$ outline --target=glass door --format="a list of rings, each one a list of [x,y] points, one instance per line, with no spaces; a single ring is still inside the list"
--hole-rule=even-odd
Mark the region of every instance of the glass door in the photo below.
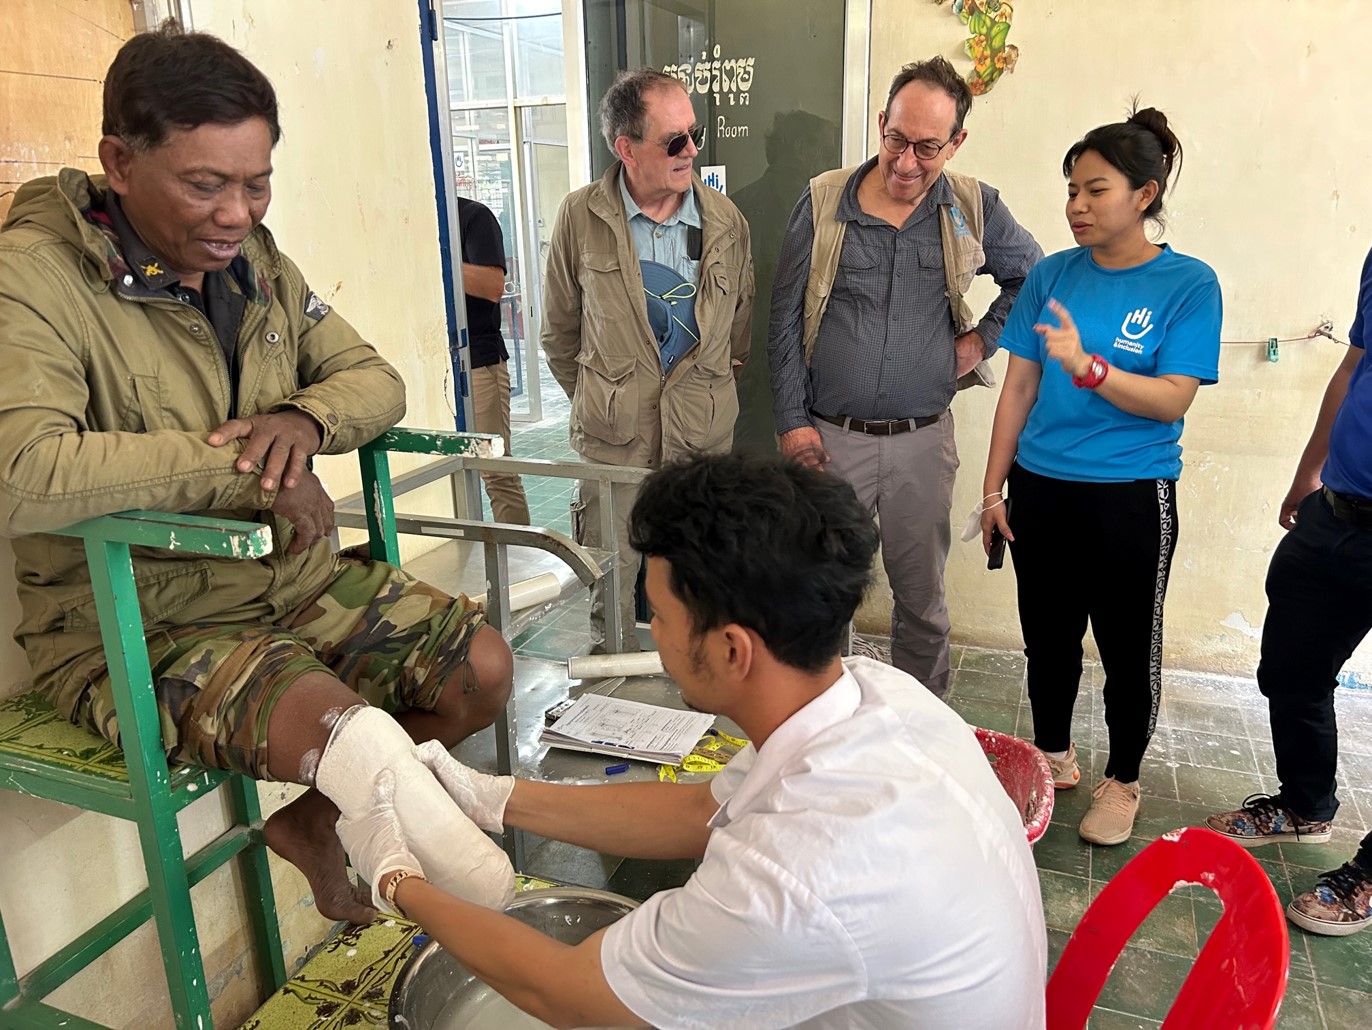
[[[543,414],[538,343],[539,297],[548,240],[559,203],[569,190],[561,5],[559,0],[443,0],[443,15],[453,150],[453,171],[458,195],[476,199],[490,208],[500,222],[506,250],[507,280],[502,305],[502,329],[510,355],[511,411],[514,421],[538,421]]]
[[[756,281],[751,353],[739,384],[740,410],[735,432],[735,449],[775,453],[774,426],[766,349],[768,314],[780,245],[791,210],[814,174],[842,165],[841,132],[845,86],[845,30],[850,0],[625,0],[584,0],[589,98],[599,99],[619,70],[647,64],[681,80],[707,133],[696,165],[705,183],[729,195],[750,224]],[[613,157],[600,140],[594,112],[588,110],[593,172],[600,175]]]

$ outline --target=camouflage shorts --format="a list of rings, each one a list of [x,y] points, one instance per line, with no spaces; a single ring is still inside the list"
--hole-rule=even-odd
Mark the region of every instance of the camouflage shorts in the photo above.
[[[194,624],[149,634],[148,650],[168,761],[229,769],[268,780],[266,737],[273,708],[286,689],[306,673],[322,671],[334,675],[371,704],[387,711],[434,708],[444,685],[466,662],[470,642],[485,616],[464,594],[455,598],[388,564],[342,557],[334,577],[317,593],[274,624]],[[109,672],[104,669],[87,684],[72,720],[118,742],[118,727]]]

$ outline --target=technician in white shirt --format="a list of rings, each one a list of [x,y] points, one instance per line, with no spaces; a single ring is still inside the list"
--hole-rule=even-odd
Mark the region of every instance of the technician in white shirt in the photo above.
[[[891,1028],[1025,1030],[1044,1026],[1045,932],[1036,872],[1020,819],[966,723],[907,674],[867,660],[839,658],[848,624],[868,585],[878,535],[845,481],[795,464],[726,454],[666,468],[645,481],[632,514],[633,547],[648,556],[647,590],[663,664],[691,707],[731,717],[753,742],[709,783],[570,786],[488,776],[457,763],[434,741],[419,750],[456,803],[483,829],[511,826],[603,852],[642,858],[704,858],[686,886],[661,892],[613,925],[575,946],[561,944],[510,918],[453,898],[429,884],[402,841],[385,772],[379,782],[373,815],[338,825],[341,838],[378,897],[418,922],[464,965],[523,1010],[557,1026],[655,1026],[661,1028]]]

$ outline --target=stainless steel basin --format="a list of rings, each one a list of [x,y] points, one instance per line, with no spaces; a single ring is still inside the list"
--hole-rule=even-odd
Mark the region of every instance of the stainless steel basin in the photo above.
[[[436,1025],[445,1030],[456,1030],[461,1020],[453,1014],[462,1010],[464,1001],[488,994],[489,990],[433,939],[417,949],[400,972],[390,1001],[389,1023],[392,1030],[432,1030]],[[506,910],[510,916],[564,943],[575,944],[639,906],[637,901],[608,892],[576,887],[535,890],[519,894]]]

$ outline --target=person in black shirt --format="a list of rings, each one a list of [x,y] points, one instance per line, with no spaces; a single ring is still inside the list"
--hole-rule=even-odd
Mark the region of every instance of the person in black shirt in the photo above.
[[[475,432],[497,434],[503,437],[506,455],[511,453],[510,382],[507,366],[509,355],[502,336],[500,300],[504,292],[506,271],[504,242],[499,222],[489,208],[473,199],[458,198],[462,267],[471,360],[471,387]],[[529,525],[531,520],[526,496],[519,475],[481,472],[496,522]]]

